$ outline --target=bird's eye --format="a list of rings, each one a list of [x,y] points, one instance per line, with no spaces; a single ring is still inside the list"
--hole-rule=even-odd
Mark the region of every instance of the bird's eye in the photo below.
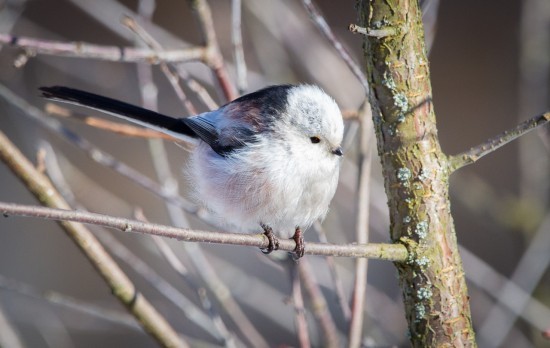
[[[310,136],[310,141],[314,144],[316,144],[320,142],[321,141],[319,137],[315,136],[311,137]]]

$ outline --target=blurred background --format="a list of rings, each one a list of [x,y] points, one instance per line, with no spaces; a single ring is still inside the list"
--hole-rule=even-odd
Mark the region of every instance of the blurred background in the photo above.
[[[167,205],[161,198],[95,161],[76,146],[27,115],[32,107],[45,112],[38,119],[51,119],[168,189],[175,187],[169,172],[177,179],[180,195],[187,198],[188,184],[183,174],[187,153],[170,142],[127,137],[88,126],[76,118],[48,115],[37,87],[63,84],[154,108],[158,91],[158,111],[180,117],[189,115],[159,66],[39,54],[5,44],[0,51],[0,128],[33,162],[42,148],[47,173],[74,195],[74,202],[93,212],[132,218],[138,208],[152,222],[214,230],[195,215]],[[543,332],[550,329],[550,184],[549,127],[531,133],[452,175],[451,202],[468,283],[474,325],[481,346],[537,347],[550,346]],[[441,145],[447,154],[459,153],[549,108],[550,4],[547,0],[436,1],[422,1],[431,66],[433,94]],[[291,298],[290,262],[266,257],[254,248],[186,243],[166,241],[188,271],[188,282],[178,275],[151,237],[92,228],[146,297],[195,346],[220,346],[229,335],[239,347],[256,345],[215,292],[221,289],[229,293],[269,346],[297,346],[294,311]],[[39,347],[156,346],[155,342],[139,328],[84,257],[54,222],[36,219],[11,217],[0,220],[0,320],[0,326],[10,325],[25,346]],[[243,0],[242,5],[242,34],[246,66],[246,92],[277,83],[316,83],[334,97],[343,111],[356,111],[365,97],[364,89],[337,52],[314,25],[300,0]],[[135,17],[166,50],[203,44],[200,26],[187,2],[136,1],[0,1],[0,33],[43,40],[72,41],[108,46],[143,47],[143,42],[120,23],[124,15]],[[396,271],[390,262],[369,260],[363,343],[367,347],[408,346],[407,330]],[[358,134],[353,120],[346,121],[348,145],[338,190],[323,228],[330,243],[349,243],[355,241],[358,171]],[[347,344],[347,316],[339,302],[330,265],[333,261],[343,301],[349,304],[353,288],[355,261],[348,258],[327,259],[307,256],[315,279],[326,299],[342,345]],[[358,63],[362,64],[362,38],[347,31],[348,24],[358,22],[354,1],[316,1],[333,31]],[[389,222],[378,157],[374,155],[370,189],[370,242],[387,242]],[[233,83],[237,80],[231,33],[232,1],[211,0],[210,4],[221,51]],[[209,68],[198,61],[177,66],[181,74],[197,80],[219,105],[227,102]],[[30,204],[38,203],[4,165],[0,165],[0,201]],[[313,346],[323,346],[323,330],[315,317],[310,297],[304,292],[307,319]],[[227,332],[209,321],[193,284],[207,287],[206,294]],[[185,82],[180,85],[200,113],[209,109]],[[313,228],[306,235],[306,240],[320,240]],[[87,115],[87,111],[73,109],[76,115]],[[194,316],[193,307],[203,314]]]

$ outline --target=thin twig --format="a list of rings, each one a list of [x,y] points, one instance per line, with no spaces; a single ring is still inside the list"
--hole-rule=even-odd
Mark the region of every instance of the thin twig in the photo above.
[[[347,298],[345,294],[344,287],[342,280],[339,276],[337,272],[334,258],[331,256],[327,256],[325,259],[331,275],[332,280],[334,284],[337,301],[342,311],[343,318],[347,323],[351,317],[351,312],[349,304]],[[320,222],[316,221],[313,226],[321,243],[329,243],[324,229]]]
[[[546,330],[548,323],[545,318],[550,318],[550,308],[545,304],[535,298],[521,287],[514,283],[510,283],[509,278],[499,273],[487,263],[466,248],[461,247],[460,251],[463,257],[466,268],[473,269],[477,271],[468,273],[468,280],[477,287],[485,292],[494,299],[495,304],[518,316],[528,324],[538,330]],[[524,306],[516,306],[516,299],[528,299]],[[503,287],[507,287],[507,294],[504,298],[499,296]]]
[[[41,301],[45,301],[62,309],[72,311],[91,318],[105,321],[108,325],[115,324],[136,331],[143,330],[134,317],[123,311],[106,308],[79,300],[58,292],[50,290],[39,290],[28,284],[17,280],[0,275],[0,289],[12,292],[15,294],[25,296],[29,298]],[[191,346],[204,347],[215,347],[213,344],[183,335],[190,342]],[[10,344],[5,347],[12,347]]]
[[[19,37],[0,33],[0,45],[7,45],[24,49],[37,54],[61,56],[80,58],[89,58],[123,62],[146,62],[150,64],[158,64],[161,62],[177,62],[200,61],[205,60],[205,56],[207,51],[204,47],[195,47],[162,51],[157,52],[149,49],[142,49],[130,47],[104,46],[81,42],[66,42],[46,40],[42,40],[25,37]]]
[[[269,243],[264,234],[249,234],[205,231],[179,228],[157,224],[145,223],[139,221],[93,213],[63,209],[56,209],[27,205],[21,205],[12,203],[0,202],[0,211],[7,215],[14,215],[49,219],[53,220],[72,221],[102,226],[120,230],[124,232],[134,232],[171,238],[182,241],[195,242],[205,242],[223,244],[249,246],[260,248],[267,248]],[[406,261],[408,256],[405,246],[398,244],[373,243],[365,244],[327,244],[308,242],[305,254],[314,255],[330,255],[344,257],[363,257],[400,262]],[[293,239],[282,239],[278,250],[290,252],[294,250],[296,246]]]
[[[537,286],[541,281],[547,271],[550,264],[550,254],[547,252],[550,247],[550,214],[547,215],[532,238],[527,248],[518,263],[515,269],[505,284],[495,293],[495,297],[507,302],[512,309],[511,314],[508,310],[501,307],[495,306],[487,313],[485,321],[480,324],[478,331],[479,336],[487,345],[494,346],[502,346],[504,341],[515,323],[517,318],[526,306]],[[517,297],[516,289],[518,286],[525,291],[524,296]]]
[[[294,321],[299,344],[301,348],[307,348],[311,347],[310,337],[309,336],[307,319],[305,313],[305,307],[302,293],[301,284],[298,268],[300,266],[290,260],[289,262],[290,266],[290,272],[292,288],[292,303],[294,310]]]
[[[513,129],[506,131],[487,141],[477,146],[472,148],[468,151],[449,157],[449,169],[451,173],[465,166],[475,162],[484,156],[494,151],[512,141],[540,126],[547,124],[550,120],[550,112],[545,113],[534,117],[521,123]]]
[[[70,238],[75,242],[111,288],[116,297],[124,304],[142,325],[145,330],[149,333],[162,345],[173,347],[187,347],[186,343],[180,339],[175,331],[138,290],[86,227],[77,223],[64,221],[59,224],[64,228]],[[70,209],[68,203],[63,199],[44,175],[37,171],[34,167],[9,140],[4,134],[0,132],[0,158],[25,185],[44,205],[60,209]]]
[[[105,308],[87,303],[81,301],[60,293],[51,290],[43,291],[35,289],[30,285],[17,280],[0,275],[0,289],[10,291],[36,299],[46,301],[62,308],[69,309],[95,318],[100,319],[116,324],[135,329],[140,330],[140,327],[133,317],[122,311]]]
[[[191,6],[196,13],[203,34],[205,39],[206,51],[205,63],[212,69],[219,83],[225,97],[228,101],[235,99],[236,95],[232,84],[228,74],[226,68],[219,46],[214,28],[214,24],[212,16],[211,9],[206,0],[189,0]]]
[[[357,212],[356,233],[357,243],[368,243],[369,237],[369,207],[370,187],[372,152],[372,146],[370,146],[372,134],[372,114],[370,108],[363,108],[361,114],[361,130],[360,149],[359,178]],[[361,346],[366,297],[367,277],[368,264],[366,259],[356,259],[356,266],[354,286],[352,300],[352,314],[349,329],[349,347],[353,348]]]
[[[237,87],[239,94],[244,94],[248,88],[247,79],[247,70],[243,48],[242,27],[242,0],[232,0],[232,36],[231,34],[237,79]]]
[[[68,109],[53,103],[46,103],[45,110],[48,114],[55,116],[67,117],[84,123],[85,124],[92,127],[125,136],[144,138],[162,139],[175,142],[178,140],[171,136],[154,130],[106,120],[96,117],[76,114]]]
[[[194,115],[198,113],[195,107],[187,97],[185,93],[179,84],[179,78],[177,74],[172,71],[166,62],[160,62],[160,68],[165,75],[182,103],[189,114],[190,115]],[[125,16],[122,21],[124,25],[137,35],[149,48],[156,52],[161,52],[163,49],[159,42],[154,39],[149,33],[136,22],[136,20],[128,16]]]
[[[222,335],[224,343],[226,347],[235,347],[235,340],[227,328],[221,316],[208,297],[206,289],[197,282],[191,275],[186,268],[173,251],[168,244],[165,239],[157,236],[153,236],[153,240],[160,252],[169,263],[172,268],[179,274],[182,279],[197,295],[204,310],[209,316],[215,329]]]
[[[323,346],[326,347],[340,347],[338,331],[333,318],[328,307],[326,300],[318,284],[313,276],[314,272],[308,259],[303,259],[298,262],[297,266],[301,281],[309,296],[314,315],[319,322],[324,339]]]
[[[313,2],[312,0],[302,0],[303,4],[314,23],[325,37],[329,40],[353,73],[357,78],[365,90],[366,93],[369,94],[369,86],[368,81],[359,65],[355,62],[347,49],[335,35],[323,16],[321,14],[318,8]]]
[[[197,80],[193,79],[187,71],[183,68],[183,64],[179,64],[175,66],[180,77],[190,90],[194,92],[196,95],[207,108],[209,110],[215,110],[219,107],[218,103],[214,100],[210,94]]]

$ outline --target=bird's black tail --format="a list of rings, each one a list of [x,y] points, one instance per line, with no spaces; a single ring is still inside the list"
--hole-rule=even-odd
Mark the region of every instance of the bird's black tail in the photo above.
[[[191,137],[196,138],[195,132],[180,119],[174,118],[149,110],[117,100],[76,89],[60,86],[54,86],[52,87],[41,87],[42,96],[48,99],[72,104],[86,107],[107,113],[112,115],[170,135],[177,138]]]

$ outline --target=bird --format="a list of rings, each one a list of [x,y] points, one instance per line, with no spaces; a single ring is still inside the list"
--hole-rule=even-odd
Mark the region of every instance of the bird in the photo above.
[[[192,195],[196,201],[221,219],[226,225],[234,227],[243,232],[252,232],[261,227],[270,244],[261,251],[267,254],[278,248],[279,238],[293,238],[296,243],[294,254],[296,259],[302,258],[305,251],[303,232],[316,221],[325,217],[337,187],[341,160],[343,156],[342,144],[344,128],[343,118],[336,101],[316,85],[303,84],[293,85],[288,84],[270,86],[242,96],[214,110],[189,117],[172,117],[115,99],[64,86],[41,87],[42,96],[47,99],[94,109],[164,133],[191,145],[191,153],[185,171],[192,184]]]

